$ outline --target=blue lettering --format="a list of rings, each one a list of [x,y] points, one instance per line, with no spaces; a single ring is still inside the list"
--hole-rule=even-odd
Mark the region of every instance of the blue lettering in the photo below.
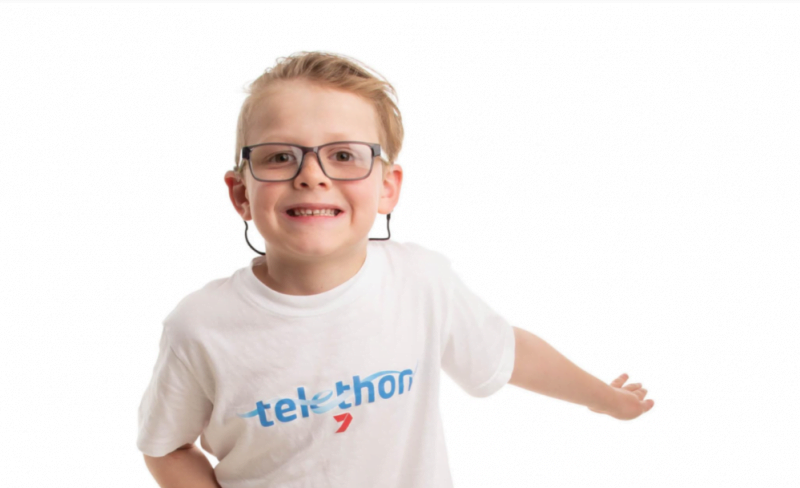
[[[350,386],[349,385],[345,385],[340,381],[339,380],[336,384],[336,388],[337,396],[341,395],[343,393],[348,390],[350,390]],[[351,407],[352,405],[344,401],[343,401],[339,403],[339,407],[342,409],[346,409]]]
[[[274,422],[268,420],[266,416],[266,409],[270,409],[270,404],[263,404],[260,400],[257,403],[257,410],[261,425],[265,427],[270,426],[274,424]]]
[[[321,404],[328,400],[333,394],[333,390],[326,390],[316,394],[312,399],[312,410],[316,411],[321,408],[316,405]],[[319,398],[325,393],[329,394],[324,398]]]
[[[393,396],[395,388],[395,380],[393,376],[387,375],[382,378],[379,382],[378,389],[379,394],[383,399],[387,399]],[[390,383],[391,387],[390,391],[386,394],[383,387],[386,383]]]
[[[356,399],[355,406],[361,405],[361,391],[363,387],[368,387],[369,397],[369,403],[374,403],[374,387],[371,381],[367,380],[362,384],[360,377],[357,375],[353,377],[354,384],[353,387]]]
[[[403,376],[409,376],[409,384],[408,389],[410,391],[413,380],[413,373],[411,369],[406,369],[400,373],[398,381],[399,385],[399,389],[398,394],[402,394],[404,391],[404,387]]]
[[[293,414],[290,416],[285,416],[284,413],[294,411],[296,407],[295,403],[292,399],[285,398],[278,401],[275,407],[276,418],[282,422],[286,422],[291,421],[297,418],[297,414]]]
[[[301,404],[301,411],[303,418],[307,418],[309,415],[308,410],[308,406],[304,403],[306,402],[300,402]],[[304,389],[303,387],[298,387],[297,392],[299,401],[300,400],[304,400],[306,399]]]
[[[294,413],[298,407],[303,418],[309,418],[309,405],[314,413],[323,414],[336,407],[334,401],[339,400],[338,407],[342,410],[361,405],[363,389],[367,387],[367,403],[373,403],[375,399],[375,386],[372,380],[380,378],[377,387],[379,396],[384,399],[388,399],[394,396],[396,389],[398,394],[403,394],[405,390],[410,391],[416,371],[416,365],[414,370],[408,369],[402,371],[392,370],[379,371],[362,379],[359,375],[352,376],[353,382],[352,388],[341,381],[335,383],[336,397],[327,405],[323,404],[334,396],[333,390],[327,390],[316,393],[310,401],[306,400],[305,388],[301,386],[297,388],[297,401],[291,398],[274,397],[266,403],[258,401],[255,409],[243,414],[236,414],[241,418],[250,418],[258,416],[261,426],[266,427],[272,426],[276,423],[268,419],[267,410],[271,409],[271,403],[275,403],[274,411],[276,419],[281,422],[289,422],[298,418],[298,414]],[[351,391],[355,399],[355,403],[348,403],[342,399],[351,396],[346,392]],[[408,377],[407,388],[404,379]]]

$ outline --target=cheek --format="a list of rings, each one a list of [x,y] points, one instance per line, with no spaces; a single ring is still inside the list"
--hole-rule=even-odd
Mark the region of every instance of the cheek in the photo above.
[[[379,186],[381,180],[373,178],[374,173],[370,178],[349,184],[340,186],[341,194],[347,201],[350,207],[351,213],[359,215],[367,215],[376,211],[380,197],[381,186]]]
[[[259,187],[256,191],[252,192],[250,203],[251,210],[253,219],[265,222],[276,222],[281,217],[277,214],[279,206],[278,204],[281,192],[279,188],[272,188],[262,183],[263,186]]]
[[[379,201],[379,194],[371,188],[366,188],[362,191],[360,191],[357,195],[353,195],[352,204],[354,206],[353,211],[361,218],[368,218],[377,212]]]
[[[276,183],[262,183],[261,185],[253,195],[255,200],[254,204],[265,210],[276,207],[276,203],[279,199],[283,191],[280,186],[276,186]]]

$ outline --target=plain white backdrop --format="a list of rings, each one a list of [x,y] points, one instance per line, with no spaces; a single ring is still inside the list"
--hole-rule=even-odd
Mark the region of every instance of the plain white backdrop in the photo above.
[[[236,119],[246,86],[283,55],[319,49],[356,57],[386,77],[397,89],[407,137],[397,163],[405,169],[400,202],[392,214],[392,240],[414,242],[446,254],[469,287],[512,323],[541,337],[586,371],[607,382],[624,372],[645,386],[656,407],[628,423],[509,385],[488,399],[471,398],[443,374],[442,413],[455,487],[702,487],[799,486],[798,331],[800,316],[800,5],[790,3],[448,4],[96,4],[0,4],[0,157],[3,179],[0,247],[2,407],[1,476],[7,486],[157,487],[136,447],[138,406],[152,372],[163,320],[184,295],[245,265],[255,254],[244,241],[244,225],[229,200],[222,174],[233,166]],[[385,237],[385,217],[377,217],[371,237]],[[263,240],[250,225],[250,242],[263,251]]]

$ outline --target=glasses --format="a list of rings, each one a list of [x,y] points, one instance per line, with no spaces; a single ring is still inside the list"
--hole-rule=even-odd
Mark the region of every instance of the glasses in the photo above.
[[[272,182],[292,180],[300,173],[306,153],[315,153],[324,174],[332,180],[357,180],[366,178],[371,172],[375,158],[381,155],[380,144],[351,141],[338,141],[315,147],[308,147],[286,143],[265,143],[242,147],[240,162],[247,161],[253,176],[256,180]]]

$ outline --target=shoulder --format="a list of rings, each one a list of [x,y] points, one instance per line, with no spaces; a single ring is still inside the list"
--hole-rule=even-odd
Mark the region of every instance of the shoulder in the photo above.
[[[188,344],[197,340],[197,336],[206,325],[214,323],[231,308],[231,304],[235,297],[230,292],[230,278],[221,278],[213,280],[182,298],[163,321],[164,331],[168,336],[171,344],[175,346]]]
[[[391,267],[417,278],[423,277],[438,277],[447,275],[451,267],[451,262],[443,253],[413,242],[384,241],[380,244],[384,250],[388,262]]]

